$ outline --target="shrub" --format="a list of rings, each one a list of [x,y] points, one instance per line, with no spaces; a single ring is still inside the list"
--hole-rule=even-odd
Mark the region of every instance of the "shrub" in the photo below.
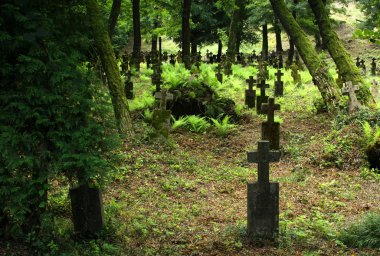
[[[228,116],[226,116],[222,119],[217,119],[211,118],[212,123],[213,122],[215,129],[216,134],[219,136],[225,136],[229,134],[235,130],[236,126],[237,125],[229,123],[230,117]]]
[[[204,117],[200,117],[195,115],[190,115],[192,116],[188,116],[187,121],[187,126],[191,132],[202,133],[206,131],[210,126],[210,125]]]
[[[177,119],[176,120],[174,116],[171,116],[172,122],[173,122],[172,127],[173,130],[177,130],[181,128],[186,127],[188,124],[188,118],[189,117],[185,116],[180,117]]]

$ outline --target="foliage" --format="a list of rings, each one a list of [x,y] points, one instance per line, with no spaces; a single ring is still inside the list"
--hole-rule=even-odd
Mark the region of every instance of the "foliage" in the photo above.
[[[352,224],[347,228],[342,231],[339,238],[342,242],[348,246],[360,248],[367,247],[380,249],[380,214],[376,213],[370,213],[364,216],[363,220]]]
[[[47,193],[50,187],[48,180],[55,176],[63,174],[72,181],[78,174],[87,181],[101,183],[112,168],[113,150],[119,146],[118,136],[114,136],[115,128],[109,96],[96,78],[88,61],[87,53],[91,45],[87,33],[84,9],[77,3],[67,6],[61,1],[42,2],[36,1],[6,1],[1,4],[0,38],[2,42],[1,69],[2,78],[0,98],[0,138],[0,195],[3,199],[0,204],[0,216],[6,219],[6,225],[1,226],[0,235],[15,237],[24,237],[23,233],[31,232],[40,222],[47,205]],[[36,238],[38,233],[33,233],[32,237]]]
[[[191,115],[187,117],[187,122],[189,130],[196,133],[202,133],[206,131],[210,126],[210,125],[204,117],[200,117],[195,115]]]
[[[174,130],[178,130],[178,129],[186,127],[188,124],[188,116],[184,116],[180,117],[177,119],[176,120],[174,116],[171,116],[172,122],[173,122],[172,125],[172,129]]]
[[[219,118],[220,119],[211,118],[211,120],[214,125],[216,134],[223,137],[229,134],[235,130],[236,126],[235,124],[232,124],[229,122],[230,118],[229,116],[225,116],[223,119]]]
[[[372,146],[379,140],[380,136],[380,126],[379,128],[376,124],[374,128],[372,128],[369,122],[365,121],[364,121],[362,125],[364,137],[366,147],[370,147]]]

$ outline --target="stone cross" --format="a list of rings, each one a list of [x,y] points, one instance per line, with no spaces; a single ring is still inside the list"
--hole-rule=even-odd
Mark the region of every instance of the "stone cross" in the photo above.
[[[277,80],[275,82],[275,96],[283,96],[283,81],[281,81],[281,77],[285,74],[284,73],[283,74],[279,68],[276,74]]]
[[[262,110],[261,109],[262,103],[266,103],[268,100],[268,96],[266,96],[266,94],[265,89],[270,87],[268,86],[270,85],[266,84],[265,78],[264,80],[261,80],[261,83],[257,85],[257,89],[258,87],[260,90],[260,96],[257,96],[257,99],[256,110],[258,114],[262,114]]]
[[[170,54],[169,58],[170,56],[170,63],[171,65],[175,66],[176,60],[175,59],[175,55],[174,54]]]
[[[155,93],[155,99],[159,99],[160,101],[160,109],[162,110],[166,110],[167,102],[169,100],[173,100],[173,94],[170,93],[166,90],[162,90],[160,91]]]
[[[247,221],[248,237],[250,241],[271,240],[275,240],[278,235],[279,223],[279,183],[271,183],[269,177],[269,164],[272,162],[278,162],[281,155],[279,151],[274,151],[270,150],[268,141],[258,141],[258,148],[256,152],[247,152],[248,163],[258,163],[258,179],[257,183],[248,182],[247,186],[248,190],[247,197]]]
[[[279,68],[276,73],[277,81],[281,81],[281,77],[285,74],[284,73],[283,74]]]
[[[351,81],[350,81],[348,82],[347,82],[345,87],[342,90],[343,95],[347,95],[349,96],[348,107],[348,113],[351,114],[355,112],[357,110],[361,108],[361,105],[356,96],[356,92],[359,91],[359,87],[357,85],[353,85]]]
[[[126,98],[129,99],[133,99],[134,96],[133,91],[133,83],[131,79],[132,73],[131,75],[131,71],[129,71],[128,70],[127,75],[125,82],[125,90]]]
[[[360,66],[362,70],[362,75],[365,76],[366,74],[366,70],[365,61],[362,59],[360,62]]]
[[[279,150],[280,148],[280,125],[278,122],[274,122],[274,113],[276,110],[280,110],[280,106],[279,104],[275,104],[275,99],[273,98],[269,98],[268,103],[264,103],[261,108],[263,113],[267,114],[267,121],[262,123],[261,135],[261,139],[264,140],[268,140],[270,143],[270,149]]]
[[[274,122],[274,113],[276,110],[280,110],[280,104],[275,104],[275,99],[273,98],[269,98],[268,103],[263,103],[262,105],[262,109],[263,113],[267,114],[267,122],[271,124],[275,123]]]
[[[278,67],[279,69],[283,68],[283,58],[281,54],[279,54],[278,59]]]
[[[360,67],[360,59],[359,55],[356,59],[356,66],[359,67]]]
[[[253,85],[257,83],[257,80],[252,77],[254,76],[250,76],[248,80],[247,78],[246,81],[248,84],[248,88],[249,89],[245,90],[245,104],[249,107],[247,108],[251,108],[255,107],[256,94],[256,90],[253,90]]]

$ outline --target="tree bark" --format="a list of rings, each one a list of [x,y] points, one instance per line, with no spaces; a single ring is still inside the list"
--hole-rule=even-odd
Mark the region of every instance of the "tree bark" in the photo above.
[[[191,5],[191,0],[184,0],[183,3],[182,24],[182,58],[186,69],[191,69],[190,47],[191,39],[190,19]]]
[[[293,60],[295,52],[295,46],[292,38],[290,36],[289,41],[289,48],[287,61],[287,65],[290,66],[293,62]],[[292,15],[296,21],[297,18],[297,13],[294,9],[292,12]],[[296,5],[299,3],[299,0],[293,0],[293,4]]]
[[[157,50],[157,42],[158,38],[156,33],[152,33],[152,41],[151,52],[156,52]],[[158,26],[158,18],[155,18],[154,22],[153,23],[153,27],[155,30]]]
[[[106,29],[98,4],[96,0],[86,0],[86,5],[88,17],[98,50],[104,70],[106,74],[114,111],[114,113],[118,128],[120,134],[132,136],[134,134],[132,126],[132,123],[122,81],[116,59],[109,36]]]
[[[269,53],[268,44],[268,30],[267,25],[266,23],[262,25],[262,60],[267,61],[268,59],[268,51]]]
[[[274,23],[274,28],[276,39],[276,52],[278,53],[282,53],[283,51],[282,42],[281,33],[281,29],[279,21],[277,18],[275,18]]]
[[[112,38],[113,33],[117,23],[118,17],[120,13],[121,5],[121,0],[113,0],[113,2],[111,10],[109,17],[108,25],[109,25],[108,29],[110,37]]]
[[[140,0],[132,0],[132,4],[133,22],[133,28],[134,36],[133,51],[132,58],[134,62],[135,67],[139,72],[140,68],[140,64],[141,44],[141,39],[140,18]]]
[[[228,48],[226,53],[227,61],[227,62],[231,64],[235,62],[236,49],[237,41],[237,36],[241,12],[240,8],[241,8],[243,4],[243,0],[235,0],[235,9],[234,9],[230,25],[229,31]]]
[[[191,45],[191,56],[196,56],[197,54],[197,46],[196,42],[192,42]]]
[[[314,81],[318,88],[325,103],[329,110],[332,110],[338,103],[342,96],[339,88],[335,81],[328,71],[328,64],[322,59],[320,57],[309,39],[290,12],[283,0],[270,0],[273,9],[276,15],[280,20],[282,25],[288,34],[293,40],[296,47],[305,64],[313,78]]]
[[[342,76],[343,82],[352,81],[353,84],[363,84],[363,79],[358,68],[356,66],[350,55],[345,48],[339,38],[332,26],[324,4],[321,0],[308,0],[310,6],[316,18],[319,29],[322,39],[328,50],[336,65],[340,75]]]
[[[222,49],[223,45],[222,46],[222,42],[219,38],[218,43],[218,48],[217,59],[219,63],[221,60],[222,53]]]

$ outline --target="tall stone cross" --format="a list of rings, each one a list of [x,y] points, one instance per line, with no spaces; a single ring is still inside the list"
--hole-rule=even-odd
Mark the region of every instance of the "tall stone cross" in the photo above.
[[[162,110],[166,110],[167,102],[169,100],[173,100],[173,94],[169,93],[168,91],[163,89],[163,90],[160,91],[155,93],[155,99],[159,99],[160,101],[160,109]]]
[[[217,79],[220,83],[223,83],[223,74],[221,72],[221,65],[219,64],[218,63],[217,70],[218,71],[215,75]]]
[[[262,110],[261,109],[262,103],[266,103],[268,100],[268,96],[266,96],[266,94],[265,89],[270,87],[269,86],[268,83],[267,85],[265,79],[262,79],[260,84],[256,85],[258,86],[256,87],[260,89],[260,96],[257,96],[257,100],[256,109],[258,114],[262,114]]]
[[[283,81],[281,81],[281,77],[285,74],[279,69],[278,70],[276,73],[277,80],[275,82],[275,96],[283,96]]]
[[[253,90],[253,85],[257,83],[257,80],[252,77],[254,76],[250,76],[246,81],[248,84],[248,88],[249,89],[245,90],[245,104],[249,107],[247,108],[251,108],[255,107],[256,95],[256,90]]]
[[[360,59],[359,55],[356,59],[356,66],[359,67],[360,67]]]
[[[126,75],[125,86],[125,90],[126,98],[128,99],[132,99],[134,98],[133,89],[133,83],[131,79],[132,75],[130,70],[128,70]]]
[[[376,58],[372,58],[371,67],[371,74],[372,76],[376,76]]]
[[[275,104],[275,99],[273,98],[269,98],[268,103],[263,103],[262,106],[262,113],[268,114],[267,115],[267,121],[262,123],[261,135],[261,139],[264,140],[268,140],[270,143],[270,149],[279,150],[280,148],[280,125],[278,122],[274,122],[274,113],[276,110],[280,110],[280,106],[279,104]]]
[[[248,188],[247,195],[247,221],[248,237],[250,241],[261,240],[275,240],[278,235],[279,223],[279,183],[271,183],[269,177],[269,164],[272,162],[278,162],[281,155],[279,151],[274,151],[270,150],[268,141],[258,141],[258,148],[256,152],[247,152],[248,163],[258,163],[258,179],[257,183],[248,182],[247,187]]]
[[[342,93],[343,95],[347,95],[349,96],[348,107],[348,113],[351,114],[360,109],[361,107],[361,105],[356,96],[356,92],[359,91],[359,87],[357,85],[353,85],[351,81],[350,81],[348,82],[347,82],[345,87],[342,89]]]

